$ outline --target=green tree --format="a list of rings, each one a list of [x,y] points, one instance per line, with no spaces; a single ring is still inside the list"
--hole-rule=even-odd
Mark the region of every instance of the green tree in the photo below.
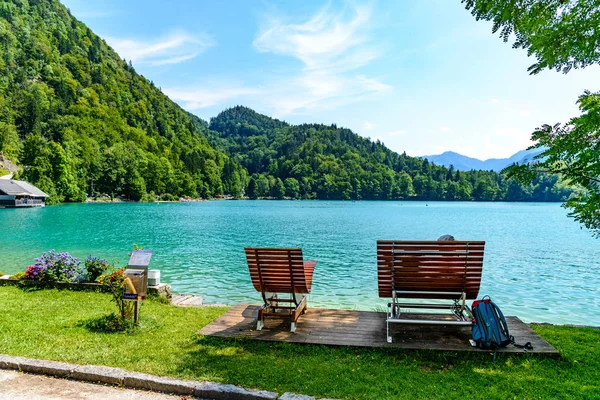
[[[514,35],[515,41],[512,47],[526,49],[529,55],[534,55],[538,61],[528,68],[531,73],[536,74],[546,68],[568,73],[572,68],[581,68],[598,63],[599,58],[600,38],[597,30],[600,25],[600,0],[595,0],[489,0],[461,0],[476,18],[494,22],[492,32],[499,32],[501,38],[506,42]]]
[[[280,178],[276,178],[274,185],[271,188],[271,196],[277,199],[283,199],[285,195],[285,187],[283,182]]]
[[[475,200],[482,201],[492,201],[495,199],[496,193],[493,188],[488,182],[484,180],[479,180],[473,192],[473,196]]]
[[[211,146],[206,139],[209,124],[183,110],[169,99],[151,82],[136,73],[132,65],[126,63],[101,39],[82,23],[76,20],[59,1],[0,1],[0,67],[0,154],[21,165],[24,178],[51,194],[49,203],[63,201],[83,201],[86,193],[100,192],[124,195],[132,199],[142,198],[146,191],[177,196],[202,194],[207,197],[223,192],[224,186],[235,195],[240,195],[247,175],[239,164]],[[230,174],[224,177],[225,162]]]
[[[547,68],[567,73],[574,68],[581,68],[600,63],[600,36],[597,31],[600,24],[600,0],[542,0],[538,1],[462,0],[465,5],[477,19],[493,21],[493,32],[500,31],[500,36],[507,42],[513,33],[516,40],[513,47],[523,48],[536,57],[537,62],[528,68],[531,74],[536,74]],[[579,98],[578,103],[583,115],[571,119],[567,124],[543,125],[532,134],[535,145],[531,147],[543,150],[531,164],[510,166],[507,170],[508,176],[517,178],[521,183],[530,183],[541,174],[556,174],[569,182],[579,184],[587,190],[566,202],[564,206],[571,210],[570,215],[600,236],[600,149],[598,145],[600,138],[600,93],[586,91]],[[508,195],[512,197],[518,192],[511,182]]]
[[[401,198],[406,199],[414,195],[413,181],[409,174],[404,171],[400,171],[397,176],[397,194],[394,198]]]
[[[256,180],[256,197],[265,197],[269,195],[270,190],[270,186],[268,178],[263,175],[258,175],[257,179]]]
[[[571,210],[569,215],[590,229],[594,230],[596,236],[600,237],[600,146],[600,93],[587,93],[579,97],[578,103],[583,115],[571,119],[568,124],[544,125],[532,134],[532,139],[538,142],[534,147],[547,149],[535,157],[535,163],[511,166],[507,169],[508,175],[516,178],[523,184],[529,183],[542,174],[554,174],[569,182],[580,185],[587,190],[573,195],[564,205]]]
[[[427,176],[421,175],[417,175],[413,180],[413,184],[415,193],[418,197],[427,199],[430,195],[431,187],[431,179]]]
[[[451,200],[451,201],[460,199],[459,198],[459,189],[460,187],[458,183],[453,181],[448,181],[445,190],[445,200]]]
[[[252,175],[249,180],[246,190],[245,195],[252,199],[256,199],[258,196],[258,188],[257,181],[255,175]]]
[[[295,199],[299,197],[300,193],[300,185],[297,179],[293,178],[288,178],[284,181],[285,191],[285,195],[288,197]]]

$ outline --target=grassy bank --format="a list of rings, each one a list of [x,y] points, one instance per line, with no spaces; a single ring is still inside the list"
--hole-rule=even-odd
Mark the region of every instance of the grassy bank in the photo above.
[[[0,287],[0,353],[71,362],[106,365],[155,374],[191,379],[216,381],[281,392],[289,391],[323,397],[371,399],[422,398],[593,398],[600,397],[598,374],[600,370],[600,329],[540,326],[533,328],[562,352],[561,359],[527,356],[500,356],[495,364],[487,354],[463,354],[403,351],[384,349],[335,348],[219,339],[199,336],[194,333],[224,312],[226,308],[179,308],[150,301],[143,306],[140,332],[112,334],[89,332],[82,322],[112,312],[114,307],[106,294],[51,290],[27,291],[14,287]]]

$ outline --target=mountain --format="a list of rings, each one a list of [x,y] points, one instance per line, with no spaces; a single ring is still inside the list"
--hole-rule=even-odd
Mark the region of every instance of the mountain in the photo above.
[[[20,166],[17,178],[29,181],[50,195],[49,202],[84,201],[86,194],[99,193],[122,196],[135,200],[149,200],[158,195],[166,199],[189,196],[208,198],[221,194],[251,198],[346,199],[492,200],[515,201],[564,201],[572,191],[552,177],[541,177],[531,185],[523,186],[492,171],[453,171],[425,160],[393,152],[379,142],[373,142],[345,128],[316,124],[292,125],[240,106],[226,110],[207,122],[183,110],[109,47],[105,42],[79,21],[57,0],[0,1],[0,156]]]
[[[572,190],[559,183],[556,177],[540,177],[533,185],[523,186],[493,171],[451,171],[446,167],[435,165],[427,160],[393,152],[380,142],[373,142],[347,129],[331,125],[311,124],[291,125],[258,113],[246,107],[238,106],[224,111],[210,121],[207,133],[209,141],[215,148],[226,153],[246,170],[250,176],[244,192],[251,198],[272,197],[276,198],[357,199],[381,200],[396,199],[453,200],[555,201],[568,197]]]
[[[488,159],[483,161],[478,159],[469,157],[450,151],[445,152],[439,155],[431,155],[422,157],[438,165],[442,165],[448,167],[452,165],[454,169],[462,171],[479,170],[489,170],[498,172],[510,165],[517,162],[519,164],[532,161],[533,157],[544,150],[535,149],[533,150],[521,150],[508,158],[502,159]]]
[[[243,170],[223,153],[215,150],[206,140],[207,123],[189,115],[160,91],[152,82],[136,73],[132,65],[124,61],[105,42],[79,21],[57,0],[36,1],[32,0],[0,1],[0,154],[22,166],[21,178],[30,181],[49,194],[51,202],[84,200],[86,193],[96,192],[118,195],[137,200],[152,194],[163,195],[167,198],[186,195],[208,197],[222,192],[233,180],[242,178]]]

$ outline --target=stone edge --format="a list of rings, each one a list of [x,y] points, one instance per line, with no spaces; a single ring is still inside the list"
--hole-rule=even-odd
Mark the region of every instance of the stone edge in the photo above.
[[[106,288],[99,284],[94,282],[77,283],[73,282],[54,282],[46,284],[51,288],[62,290],[87,291],[90,292],[107,292]],[[170,300],[172,296],[172,287],[168,284],[163,282],[156,286],[148,286],[148,294],[161,298],[164,298]],[[0,278],[0,286],[16,286],[21,284],[28,286],[36,286],[37,282],[33,281],[12,279],[12,275],[5,275]]]
[[[152,375],[129,371],[117,368],[102,366],[82,365],[5,355],[0,354],[0,369],[11,370],[16,370],[27,373],[40,374],[89,382],[115,385],[133,389],[142,389],[180,395],[191,395],[203,398],[211,398],[217,400],[232,400],[236,399],[251,400],[275,400],[279,398],[279,393],[260,390],[248,389],[238,386],[213,382],[192,381]]]

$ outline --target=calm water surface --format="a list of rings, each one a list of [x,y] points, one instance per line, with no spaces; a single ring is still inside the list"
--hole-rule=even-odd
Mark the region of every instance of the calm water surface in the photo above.
[[[207,303],[259,302],[260,296],[251,286],[243,250],[244,246],[303,247],[305,258],[318,260],[310,302],[314,306],[320,306],[370,310],[387,305],[387,300],[377,298],[376,239],[433,240],[443,234],[451,234],[461,240],[483,240],[487,241],[481,295],[488,294],[501,306],[505,314],[516,315],[527,321],[600,325],[600,266],[598,261],[600,241],[568,217],[559,204],[519,203],[447,203],[395,202],[256,201],[215,201],[198,203],[96,204],[76,204],[46,207],[42,209],[0,209],[0,270],[10,274],[22,270],[45,250],[68,251],[82,259],[91,254],[126,264],[128,250],[136,243],[154,251],[151,268],[161,270],[163,281],[171,284],[177,292],[202,294]]]

